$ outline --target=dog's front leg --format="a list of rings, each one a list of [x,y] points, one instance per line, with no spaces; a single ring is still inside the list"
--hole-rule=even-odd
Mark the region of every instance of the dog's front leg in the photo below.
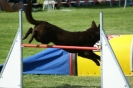
[[[99,63],[100,59],[100,56],[96,54],[93,52],[87,57],[94,61],[97,65],[98,66],[100,66],[100,61]]]
[[[29,35],[30,34],[31,34],[33,30],[34,29],[30,28],[29,29],[23,38],[23,40],[26,39]]]
[[[92,51],[89,52],[79,53],[78,54],[79,56],[93,60],[96,64],[98,66],[100,66],[100,61],[99,63],[100,59],[100,56],[99,56]]]

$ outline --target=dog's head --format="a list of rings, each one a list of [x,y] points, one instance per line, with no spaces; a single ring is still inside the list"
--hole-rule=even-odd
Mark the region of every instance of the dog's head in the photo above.
[[[94,21],[93,20],[90,28],[86,30],[88,33],[88,35],[92,35],[90,36],[97,41],[100,40],[100,23],[98,27]]]

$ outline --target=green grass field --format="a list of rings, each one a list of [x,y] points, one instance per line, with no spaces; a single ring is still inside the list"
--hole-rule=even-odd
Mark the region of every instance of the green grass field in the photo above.
[[[65,8],[63,7],[59,10],[54,10],[47,12],[48,11],[43,11],[33,12],[33,14],[34,18],[38,20],[42,20],[42,19],[60,27],[66,30],[73,31],[81,31],[85,30],[90,27],[92,21],[96,21],[97,26],[100,22],[99,18],[100,12],[103,12],[104,29],[107,34],[133,34],[133,6],[129,7],[128,6],[125,10],[123,7],[113,6],[112,7],[102,4],[104,5],[81,7]],[[100,88],[100,81],[101,83],[100,77],[90,77],[86,76],[82,77],[74,76],[51,75],[23,75],[23,84],[24,88]],[[10,13],[2,11],[1,13],[0,11],[0,64],[4,63],[5,59],[7,55],[16,33],[19,26],[18,13],[19,12]],[[23,48],[23,57],[27,57],[28,56],[33,55],[43,50],[44,49],[39,49]],[[24,12],[23,15],[23,36],[29,27],[33,27],[33,25],[29,24],[26,19]],[[131,88],[133,88],[133,77],[127,77],[128,81],[131,86]],[[40,44],[34,40],[31,44]],[[24,43],[28,43],[28,39],[27,39],[22,42]],[[62,11],[64,10],[72,10],[70,11]]]

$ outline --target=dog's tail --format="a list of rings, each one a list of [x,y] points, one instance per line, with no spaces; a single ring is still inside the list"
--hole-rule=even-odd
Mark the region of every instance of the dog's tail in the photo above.
[[[27,0],[27,4],[26,11],[25,10],[26,17],[28,22],[34,25],[37,25],[41,23],[43,21],[38,21],[34,19],[31,12],[32,12],[32,2],[29,1],[31,0]]]

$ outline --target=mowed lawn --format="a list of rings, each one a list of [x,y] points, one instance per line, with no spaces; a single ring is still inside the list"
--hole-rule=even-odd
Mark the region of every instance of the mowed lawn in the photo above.
[[[33,17],[38,20],[44,20],[60,27],[66,30],[71,31],[83,31],[90,27],[92,21],[95,21],[97,25],[100,23],[100,12],[103,12],[103,16],[104,26],[103,24],[104,29],[107,34],[133,34],[133,6],[130,6],[125,9],[123,7],[119,7],[115,5],[111,7],[104,4],[96,6],[77,7],[69,8],[65,8],[63,7],[59,10],[56,9],[48,12],[49,11],[41,11],[33,12]],[[83,76],[77,77],[79,76],[73,76],[65,75],[67,76],[59,75],[23,75],[23,87],[26,88],[100,88],[101,86],[101,81],[100,77],[95,77]],[[17,12],[12,13],[1,11],[0,14],[0,64],[3,64],[7,55],[14,38],[16,33],[19,26],[19,13]],[[23,48],[23,56],[24,58],[28,56],[33,55],[43,50],[43,49]],[[33,27],[33,25],[29,24],[26,19],[23,11],[23,35],[25,34],[29,27]],[[128,81],[131,86],[131,88],[133,88],[133,77],[127,77]],[[34,40],[31,44],[41,44]],[[28,43],[28,39],[27,39],[22,42],[24,43]]]

